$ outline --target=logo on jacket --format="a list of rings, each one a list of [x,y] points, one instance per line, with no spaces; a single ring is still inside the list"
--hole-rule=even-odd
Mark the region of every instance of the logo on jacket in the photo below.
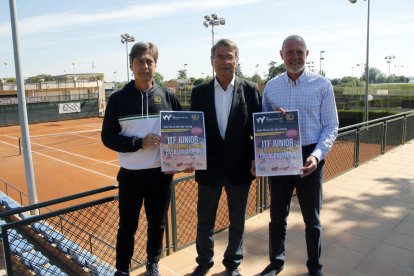
[[[161,102],[161,97],[159,96],[155,96],[154,99],[154,103],[156,104],[160,104]]]

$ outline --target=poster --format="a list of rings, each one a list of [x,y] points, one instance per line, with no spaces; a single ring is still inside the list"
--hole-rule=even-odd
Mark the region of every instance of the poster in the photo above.
[[[160,117],[161,121],[161,136],[162,140],[161,145],[161,165],[162,171],[177,172],[193,167],[197,170],[207,170],[205,134],[204,119],[204,112],[182,111],[161,111]]]
[[[253,114],[254,126],[255,163],[256,167],[256,176],[295,175],[302,174],[301,168],[303,167],[299,118],[299,114],[297,110],[292,110],[284,114],[280,112],[262,112]]]

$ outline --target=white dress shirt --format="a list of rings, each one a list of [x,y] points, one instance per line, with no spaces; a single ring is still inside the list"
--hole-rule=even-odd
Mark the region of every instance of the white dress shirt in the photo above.
[[[216,79],[214,83],[214,93],[215,105],[217,120],[221,136],[224,139],[231,107],[233,95],[234,85],[235,79],[234,76],[232,80],[225,91]]]

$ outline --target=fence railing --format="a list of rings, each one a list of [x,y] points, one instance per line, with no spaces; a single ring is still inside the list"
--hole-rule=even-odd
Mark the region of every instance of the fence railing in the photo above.
[[[4,191],[7,195],[14,199],[18,199],[19,203],[21,206],[25,206],[29,204],[29,195],[21,191],[17,188],[15,187],[11,184],[1,179],[0,178],[0,182],[2,187],[0,190],[0,191]],[[19,144],[19,148],[20,150],[20,146]]]
[[[0,208],[6,211],[0,212],[1,234],[4,250],[4,257],[8,275],[29,275],[40,270],[55,271],[52,275],[113,275],[115,263],[115,250],[118,221],[118,210],[117,185],[29,206],[6,210],[7,206],[2,204],[4,200],[0,196]],[[324,171],[324,180],[327,181],[401,145],[414,138],[414,110],[396,115],[341,128],[337,139],[330,153],[328,154]],[[175,187],[167,219],[167,226],[163,250],[164,256],[194,243],[196,232],[197,186],[193,175],[174,180]],[[269,207],[270,199],[267,182],[268,178],[257,178],[252,184],[249,194],[247,212],[247,216],[251,217]],[[144,265],[146,255],[145,251],[147,223],[144,212],[140,212],[139,225],[136,235],[134,252],[131,265],[132,270]],[[215,229],[217,232],[227,228],[229,223],[228,218],[226,194],[224,192],[219,204]],[[93,194],[103,196],[98,200],[90,201],[54,211],[50,206],[64,202],[82,200]],[[27,215],[30,210],[47,210],[38,215]],[[6,194],[11,186],[6,182]],[[22,198],[21,203],[28,202]],[[22,192],[21,197],[26,197]]]

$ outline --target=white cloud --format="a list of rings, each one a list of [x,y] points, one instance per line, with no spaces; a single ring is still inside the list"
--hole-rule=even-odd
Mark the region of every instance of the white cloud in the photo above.
[[[164,17],[178,12],[211,9],[235,6],[239,6],[259,2],[262,0],[240,0],[236,1],[228,0],[193,0],[189,1],[166,1],[165,3],[153,4],[142,4],[126,6],[117,10],[93,11],[81,12],[77,10],[66,12],[62,12],[53,14],[30,17],[19,20],[19,29],[22,34],[33,34],[41,32],[50,31],[67,27],[80,26],[90,24],[94,24],[116,20],[129,21],[143,21],[151,18]],[[0,36],[10,35],[10,22],[0,24]]]

